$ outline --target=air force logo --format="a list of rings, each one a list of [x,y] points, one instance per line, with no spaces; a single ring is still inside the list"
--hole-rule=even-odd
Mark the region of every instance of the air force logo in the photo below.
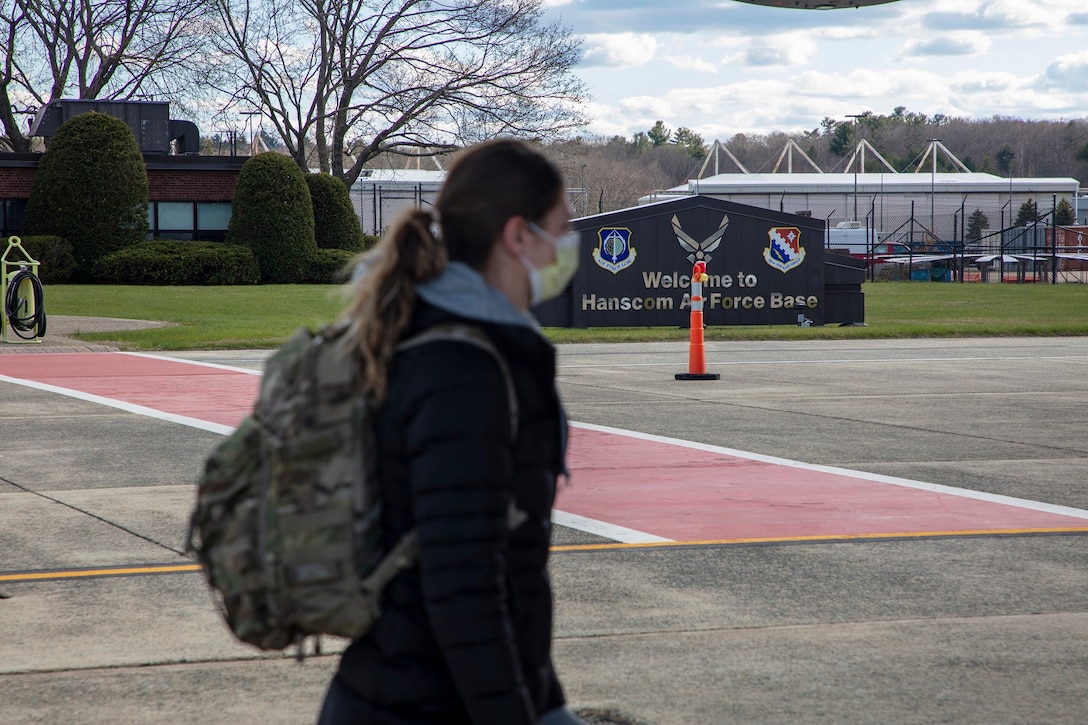
[[[711,235],[701,242],[697,241],[682,229],[678,218],[675,214],[671,219],[673,230],[682,249],[691,253],[687,257],[688,261],[693,264],[698,260],[709,263],[713,258],[710,253],[716,250],[719,246],[729,223],[728,215],[724,215],[720,225]]]
[[[779,270],[784,273],[798,266],[804,261],[806,252],[800,243],[801,232],[799,228],[793,227],[774,227],[768,230],[769,244],[763,252],[764,259],[768,265]]]
[[[599,242],[592,254],[594,260],[599,267],[615,274],[633,264],[637,256],[637,252],[631,244],[631,231],[627,228],[600,228],[598,232]]]

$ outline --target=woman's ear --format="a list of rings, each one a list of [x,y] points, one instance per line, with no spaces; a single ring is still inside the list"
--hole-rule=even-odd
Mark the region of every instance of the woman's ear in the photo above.
[[[512,257],[519,258],[524,255],[526,242],[529,231],[527,220],[522,216],[516,215],[507,219],[502,229],[499,242]]]

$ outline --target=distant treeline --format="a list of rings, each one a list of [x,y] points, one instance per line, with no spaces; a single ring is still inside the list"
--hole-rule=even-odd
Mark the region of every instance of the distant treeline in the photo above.
[[[848,160],[858,141],[867,140],[898,172],[912,172],[918,166],[932,139],[937,139],[970,170],[1004,176],[1025,177],[1068,177],[1088,181],[1088,120],[1041,121],[1002,117],[974,120],[916,113],[899,106],[887,115],[871,113],[848,120],[825,118],[811,131],[793,133],[737,134],[728,139],[717,139],[752,173],[770,173],[788,141],[793,140],[824,172],[845,172]],[[715,139],[706,139],[683,127],[674,132],[660,123],[631,137],[582,137],[548,144],[544,149],[563,169],[570,186],[584,189],[576,203],[576,213],[594,213],[628,207],[650,192],[675,186],[696,177]],[[871,152],[866,155],[866,171],[878,172],[887,170]],[[739,171],[726,154],[719,154],[719,168],[723,173]],[[938,155],[938,171],[956,171],[943,155]],[[810,171],[804,161],[794,155],[794,171]],[[931,168],[928,159],[924,170]]]

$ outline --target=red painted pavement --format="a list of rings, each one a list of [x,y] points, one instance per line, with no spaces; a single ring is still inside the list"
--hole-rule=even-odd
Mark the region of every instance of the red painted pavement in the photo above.
[[[1088,520],[954,495],[927,491],[826,472],[753,460],[711,451],[583,429],[573,429],[570,450],[571,484],[560,490],[558,509],[678,541],[836,536],[1053,528],[1088,527]]]
[[[113,353],[0,354],[0,374],[55,386],[140,405],[161,411],[224,425],[236,426],[255,400],[259,383],[259,376],[184,362]]]
[[[569,458],[573,481],[561,490],[557,507],[564,511],[670,539],[685,541],[983,531],[1087,527],[1088,520],[1012,506],[751,459],[610,433],[573,428]],[[112,353],[0,355],[0,374],[141,405],[157,410],[230,426],[236,425],[252,405],[259,381],[258,376],[188,363]]]

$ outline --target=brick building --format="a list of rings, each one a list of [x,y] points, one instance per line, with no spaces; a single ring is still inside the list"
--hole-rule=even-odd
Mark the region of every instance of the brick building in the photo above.
[[[149,215],[150,237],[164,239],[198,239],[208,241],[224,240],[231,213],[231,199],[240,168],[249,157],[237,156],[208,156],[144,154],[149,183]],[[7,154],[0,154],[0,233],[4,238],[22,232],[24,212],[41,154]]]
[[[199,136],[192,122],[169,120],[169,103],[106,102],[65,100],[52,103],[42,109],[35,120],[32,133],[48,139],[64,120],[83,112],[96,111],[113,115],[126,121],[132,129],[143,152],[149,183],[149,237],[161,239],[198,239],[208,241],[223,241],[230,220],[233,191],[241,167],[249,156],[202,156],[194,152],[199,146]],[[26,205],[42,153],[0,153],[0,237],[22,233]],[[185,153],[171,154],[172,147]]]

